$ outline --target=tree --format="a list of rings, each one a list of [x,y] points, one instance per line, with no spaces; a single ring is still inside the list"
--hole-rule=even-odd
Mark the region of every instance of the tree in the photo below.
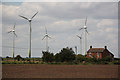
[[[61,56],[60,52],[59,54],[58,52],[55,56],[55,61],[57,62],[61,62],[62,61]]]
[[[6,58],[11,58],[8,56],[6,56]]]
[[[62,52],[57,53],[55,56],[55,61],[58,62],[70,62],[74,60],[75,60],[75,54],[73,50],[71,49],[73,48],[70,48],[66,47],[68,48],[64,48],[60,51]]]

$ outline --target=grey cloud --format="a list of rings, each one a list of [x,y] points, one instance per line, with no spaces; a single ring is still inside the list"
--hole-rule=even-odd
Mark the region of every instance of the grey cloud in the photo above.
[[[45,50],[45,40],[41,40],[45,34],[45,26],[47,27],[49,35],[53,38],[49,40],[49,46],[51,51],[55,53],[59,52],[61,48],[69,46],[70,47],[74,48],[75,45],[77,45],[79,49],[79,39],[75,36],[77,35],[81,35],[81,33],[84,37],[83,31],[79,31],[78,29],[82,27],[83,27],[86,15],[87,17],[88,15],[88,22],[87,24],[89,33],[88,38],[88,49],[90,44],[96,47],[103,47],[107,45],[109,49],[114,52],[116,57],[117,55],[117,42],[115,42],[117,37],[117,31],[116,33],[117,27],[116,19],[117,15],[117,3],[80,3],[40,3],[29,3],[25,2],[20,5],[16,6],[10,5],[5,5],[3,12],[4,13],[2,18],[3,20],[3,37],[5,37],[5,41],[2,43],[6,46],[10,46],[12,47],[12,35],[5,34],[8,29],[8,28],[13,26],[14,22],[18,23],[17,24],[16,27],[16,31],[18,35],[16,39],[16,55],[19,54],[25,57],[28,56],[28,51],[29,43],[28,45],[29,35],[29,26],[28,21],[24,20],[17,15],[22,15],[27,17],[31,17],[35,12],[39,11],[39,13],[37,14],[32,22],[32,56],[42,56],[42,50]],[[8,56],[6,55],[12,56],[12,48],[5,48],[4,49],[5,54],[4,52],[3,56]],[[10,12],[9,14],[10,8],[12,12]],[[7,52],[5,51],[6,49],[9,51]],[[98,27],[98,23],[99,25],[101,27]],[[104,19],[108,19],[109,20],[104,20]],[[112,24],[109,23],[111,22]]]

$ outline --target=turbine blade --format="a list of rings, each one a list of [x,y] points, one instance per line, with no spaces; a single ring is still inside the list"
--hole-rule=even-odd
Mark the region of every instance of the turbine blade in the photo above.
[[[23,16],[19,15],[21,17],[27,20],[29,20],[29,19]]]
[[[31,19],[33,19],[36,15],[38,12],[36,12],[32,17]]]
[[[87,21],[87,17],[86,15],[85,25],[86,27]]]
[[[9,33],[13,32],[11,31],[7,32]]]
[[[76,35],[78,38],[82,39],[80,36]]]
[[[46,37],[45,35],[42,40]]]
[[[88,33],[87,28],[85,31]]]
[[[17,35],[14,31],[14,34],[17,38]]]
[[[47,37],[51,39],[51,37],[49,36]]]
[[[85,28],[83,28],[78,29],[81,30]]]
[[[47,28],[45,26],[45,31],[47,35]]]
[[[15,26],[16,24],[15,22],[13,29],[14,30],[15,30]]]
[[[75,35],[78,37],[81,37],[77,35]]]

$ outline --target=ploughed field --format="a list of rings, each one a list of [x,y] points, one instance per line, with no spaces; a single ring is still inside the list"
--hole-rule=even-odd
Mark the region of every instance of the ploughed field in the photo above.
[[[2,77],[5,78],[117,78],[118,76],[118,65],[56,65],[34,64],[3,64],[2,67]]]

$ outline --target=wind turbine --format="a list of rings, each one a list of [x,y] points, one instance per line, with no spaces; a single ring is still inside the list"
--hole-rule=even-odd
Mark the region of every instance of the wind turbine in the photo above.
[[[86,23],[87,25],[87,18],[86,16],[84,27],[79,29],[80,30],[84,29],[84,41],[85,39],[84,43],[85,53],[86,56],[87,49],[86,46],[87,48],[87,38],[86,33],[88,33]]]
[[[9,33],[11,33],[12,31],[13,35],[13,60],[14,58],[15,50],[14,52],[15,48],[15,37],[17,37],[17,36],[15,32],[15,23],[13,29],[8,32]]]
[[[46,31],[45,35],[42,40],[45,38],[46,38],[46,51],[49,52],[48,42],[48,38],[52,38],[48,35],[47,30],[45,26],[45,33]]]
[[[82,55],[82,35],[80,36],[77,35],[77,36],[80,40],[80,52]]]
[[[23,16],[19,15],[21,17],[29,21],[30,29],[30,40],[29,43],[30,41],[29,50],[29,58],[31,58],[31,31],[32,33],[31,22],[34,17],[35,17],[38,12],[37,12],[30,18],[29,19]]]

